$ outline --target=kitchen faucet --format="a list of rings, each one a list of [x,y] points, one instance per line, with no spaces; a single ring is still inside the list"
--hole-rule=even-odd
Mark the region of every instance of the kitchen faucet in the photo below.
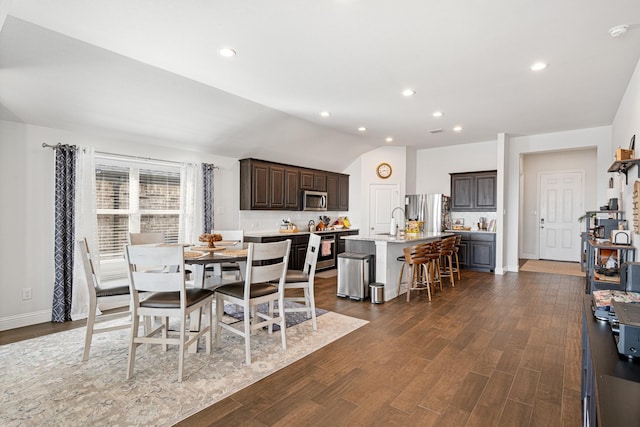
[[[404,222],[406,219],[406,214],[404,208],[400,207],[397,207],[392,210],[391,219],[392,230],[394,227],[395,229],[395,234],[399,236],[399,227],[397,223],[395,222],[395,218],[394,216],[396,211],[399,210],[402,212],[403,220]],[[390,230],[390,234],[394,234],[394,231]]]

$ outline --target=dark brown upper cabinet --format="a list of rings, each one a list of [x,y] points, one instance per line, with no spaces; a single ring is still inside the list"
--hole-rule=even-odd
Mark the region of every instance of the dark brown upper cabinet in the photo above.
[[[327,192],[327,203],[329,211],[348,211],[349,202],[349,179],[348,175],[294,166],[254,159],[241,159],[240,164],[240,210],[302,210],[301,195],[301,190],[320,191]]]
[[[299,172],[299,168],[252,159],[242,159],[240,163],[240,210],[300,210]]]
[[[344,211],[348,210],[349,204],[349,179],[348,175],[328,172],[327,175],[327,209],[330,211]]]
[[[497,207],[497,171],[481,171],[483,172],[451,173],[451,211],[466,211],[470,212],[477,211],[495,211]]]

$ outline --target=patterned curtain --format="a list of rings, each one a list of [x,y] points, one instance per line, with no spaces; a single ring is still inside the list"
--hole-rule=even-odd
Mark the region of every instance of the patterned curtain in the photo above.
[[[52,311],[52,322],[63,322],[71,319],[72,290],[74,255],[74,228],[76,161],[76,146],[58,144],[55,148],[55,224],[54,247],[55,276]]]
[[[215,228],[214,225],[214,172],[215,166],[212,164],[202,163],[203,189],[203,233],[210,233]]]

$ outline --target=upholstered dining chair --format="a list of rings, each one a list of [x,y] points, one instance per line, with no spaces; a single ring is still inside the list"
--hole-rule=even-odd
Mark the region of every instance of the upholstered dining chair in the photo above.
[[[88,292],[88,300],[89,304],[87,316],[87,322],[83,355],[83,361],[89,360],[90,351],[93,335],[99,333],[131,328],[131,322],[105,327],[97,327],[97,324],[116,319],[130,316],[130,310],[116,312],[114,313],[97,315],[99,300],[109,297],[129,294],[129,288],[128,284],[111,287],[101,287],[95,272],[94,262],[85,237],[77,242],[80,249]]]
[[[249,243],[248,248],[244,281],[223,285],[215,289],[216,301],[215,341],[216,347],[220,348],[221,328],[244,337],[245,347],[246,365],[251,364],[251,355],[250,338],[252,333],[267,326],[269,335],[273,333],[273,324],[279,324],[283,351],[286,350],[286,324],[284,312],[275,313],[275,302],[280,307],[284,307],[284,289],[291,239],[283,241],[268,243]],[[243,330],[222,322],[225,301],[240,306],[244,312]],[[262,313],[258,311],[258,304],[268,303],[268,313]]]
[[[312,319],[313,330],[316,331],[317,327],[314,290],[314,285],[315,273],[320,245],[321,240],[321,236],[316,234],[310,234],[309,241],[307,248],[304,265],[302,270],[288,270],[286,274],[285,283],[285,301],[298,302],[303,302],[305,307],[284,307],[284,313],[307,312],[307,317]],[[287,296],[287,290],[302,289],[304,294],[301,296]]]
[[[207,289],[186,287],[184,272],[184,251],[182,245],[154,246],[127,245],[124,250],[128,265],[129,283],[132,299],[132,329],[126,378],[131,379],[134,370],[136,349],[140,344],[161,344],[166,352],[168,344],[179,345],[178,381],[183,380],[184,354],[190,345],[197,342],[201,337],[205,337],[207,354],[211,352],[211,336],[213,292]],[[189,316],[201,315],[199,309],[203,309],[208,318],[208,325],[195,332],[188,331],[186,324]],[[143,336],[139,336],[139,316],[146,318],[158,316],[164,318],[158,327],[154,325]],[[179,318],[180,322],[178,337],[169,336],[169,317]],[[147,268],[159,264],[171,267],[161,271]],[[142,291],[149,292],[144,300],[139,297]],[[160,333],[160,337],[155,336]]]

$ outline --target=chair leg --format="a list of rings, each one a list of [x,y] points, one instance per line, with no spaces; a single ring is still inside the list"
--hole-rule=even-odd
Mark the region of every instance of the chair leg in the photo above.
[[[400,270],[397,287],[397,295],[400,295],[400,293],[402,282],[403,275],[405,268],[407,265],[407,264],[403,262],[403,263]]]
[[[283,350],[286,350],[286,317],[283,309],[279,314],[280,314],[280,329],[282,342],[282,346]],[[282,293],[281,292],[278,302],[280,306],[284,307],[284,294]]]
[[[184,360],[185,347],[186,333],[186,318],[182,318],[180,324],[180,335],[179,354],[178,377],[178,382],[183,382]],[[163,338],[166,333],[166,329],[163,329]],[[197,346],[197,340],[196,342],[196,348]]]
[[[455,287],[455,283],[453,267],[453,259],[452,255],[448,255],[447,258],[448,258],[449,270],[449,274],[451,287]]]
[[[134,370],[135,358],[137,343],[135,343],[135,338],[137,338],[139,329],[139,316],[135,312],[132,316],[132,322],[130,338],[130,343],[128,359],[128,363],[126,377],[127,380],[131,379]]]
[[[216,304],[215,327],[215,347],[220,348],[221,327],[220,325],[222,322],[222,318],[224,311],[224,300],[221,294],[216,294]]]
[[[166,340],[167,338],[168,331],[169,327],[169,317],[165,317],[161,319],[161,321],[163,325],[161,333],[162,338]],[[165,342],[162,345],[162,351],[165,352],[168,350],[168,346]]]
[[[90,349],[95,323],[95,316],[96,316],[95,312],[96,308],[94,304],[90,304],[87,320],[85,343],[83,355],[83,361],[87,361],[89,359]]]
[[[251,324],[250,311],[254,309],[247,306],[244,307],[244,326],[245,344],[246,362],[247,366],[251,364],[250,343],[250,339],[252,332]]]
[[[427,286],[426,285],[428,296],[428,300],[431,301],[432,297],[431,293],[430,276],[429,268],[428,263],[426,263],[421,265]]]
[[[205,337],[206,351],[207,355],[211,353],[211,347],[212,335],[213,327],[212,304],[208,304],[208,305],[205,310],[206,315],[207,313],[208,320],[208,324],[209,330]]]
[[[454,254],[455,256],[456,268],[457,274],[457,278],[459,282],[460,279],[460,273],[459,260],[458,253],[456,252]]]
[[[317,332],[317,324],[316,315],[315,300],[314,291],[313,287],[307,287],[309,288],[305,288],[305,292],[308,292],[309,305],[311,314],[313,330]]]

